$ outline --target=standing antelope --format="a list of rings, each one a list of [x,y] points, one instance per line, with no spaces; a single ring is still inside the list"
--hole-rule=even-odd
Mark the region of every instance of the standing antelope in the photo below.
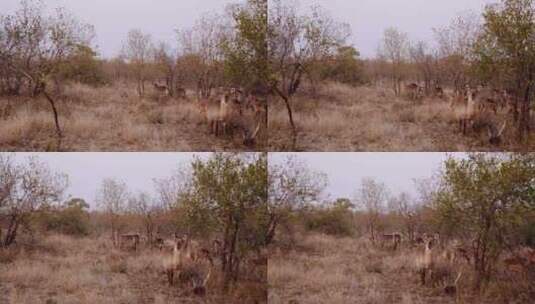
[[[424,250],[423,254],[417,257],[416,262],[420,275],[421,282],[422,286],[426,284],[426,277],[430,277],[434,266],[434,251],[433,253],[434,242],[435,242],[433,238],[428,238],[426,237],[424,241]]]
[[[405,86],[409,99],[414,101],[423,97],[424,93],[424,89],[416,83],[411,83]]]
[[[441,99],[445,96],[443,88],[437,85],[436,84],[434,91],[434,95],[439,98]]]
[[[169,94],[169,88],[165,85],[161,85],[156,82],[154,82],[153,85],[156,91],[160,93],[162,93],[166,96],[170,95]]]
[[[472,123],[474,119],[476,114],[477,106],[475,99],[474,101],[475,93],[468,85],[466,91],[466,103],[460,108],[459,117],[460,128],[463,134],[467,134],[467,127]]]

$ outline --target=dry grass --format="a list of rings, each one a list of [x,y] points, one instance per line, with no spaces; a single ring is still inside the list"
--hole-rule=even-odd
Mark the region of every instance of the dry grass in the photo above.
[[[56,138],[52,114],[49,105],[45,99],[11,98],[0,99],[0,149],[4,151],[174,151],[262,151],[265,147],[265,140],[259,140],[255,147],[244,146],[240,136],[215,137],[209,133],[209,128],[195,105],[195,98],[191,97],[187,100],[165,97],[149,90],[145,98],[139,98],[135,93],[134,86],[118,83],[111,87],[94,88],[78,84],[68,85],[58,101],[58,108],[64,136],[60,144]],[[189,96],[193,96],[193,92],[188,92]],[[262,138],[268,138],[265,134]]]
[[[471,294],[472,289],[467,287],[473,279],[471,271],[461,264],[454,267],[437,261],[431,279],[425,287],[421,285],[418,270],[417,256],[421,254],[422,248],[409,248],[405,245],[395,253],[390,247],[373,246],[367,239],[339,238],[316,234],[312,234],[304,237],[299,241],[295,249],[290,251],[272,250],[268,267],[269,303],[405,303],[505,303],[503,297],[493,296],[478,298]],[[446,295],[443,290],[444,286],[452,284],[458,272],[464,272],[458,284],[460,292],[455,296]]]
[[[390,89],[371,87],[352,87],[337,83],[328,83],[319,88],[316,98],[302,92],[291,101],[294,107],[294,118],[298,131],[298,136],[295,143],[289,126],[286,109],[282,101],[276,100],[269,107],[269,149],[273,151],[424,151],[504,151],[535,150],[535,135],[528,147],[520,147],[512,142],[506,142],[501,146],[493,146],[488,143],[487,132],[472,131],[468,136],[463,136],[459,130],[457,121],[448,101],[430,98],[417,102],[411,101],[404,97],[396,97]]]
[[[137,252],[116,249],[105,239],[82,238],[80,239],[57,235],[53,235],[40,240],[37,244],[4,250],[0,249],[0,303],[18,304],[23,303],[193,303],[264,303],[266,291],[265,266],[261,266],[257,269],[248,269],[243,282],[228,296],[221,295],[218,281],[221,276],[217,271],[208,285],[207,295],[203,297],[195,296],[187,282],[175,282],[175,286],[169,287],[163,269],[158,250],[143,248]],[[264,279],[258,279],[263,273]]]

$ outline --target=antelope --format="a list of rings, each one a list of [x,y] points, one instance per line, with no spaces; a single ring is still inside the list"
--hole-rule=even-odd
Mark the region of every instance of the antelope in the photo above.
[[[208,251],[202,249],[197,252],[193,249],[194,243],[188,237],[179,237],[175,234],[174,241],[171,242],[172,251],[165,254],[162,258],[164,269],[166,273],[169,285],[172,286],[174,282],[175,272],[177,272],[177,277],[186,278],[192,282],[193,292],[198,295],[204,295],[206,290],[206,285],[210,279],[213,267],[213,262]],[[205,268],[208,268],[207,272]]]
[[[424,243],[424,250],[423,254],[417,257],[416,261],[418,270],[420,274],[421,284],[424,285],[426,284],[426,277],[430,276],[434,266],[434,251],[433,253],[434,242],[435,242],[433,238],[425,238]]]
[[[444,98],[444,92],[443,88],[437,85],[436,84],[434,91],[434,95],[439,98],[441,99]]]
[[[459,110],[458,114],[459,118],[460,128],[464,136],[467,132],[467,128],[470,123],[474,120],[476,114],[477,106],[476,102],[474,99],[474,91],[467,85],[466,92],[466,102]]]
[[[211,98],[203,98],[198,100],[198,104],[199,110],[201,114],[209,125],[210,133],[218,136],[219,132],[219,128],[221,124],[220,114],[221,110],[221,104],[220,100],[218,100]]]
[[[411,84],[406,85],[406,88],[409,99],[414,100],[419,99],[422,95],[423,97],[423,88],[418,85],[419,84],[413,83],[409,83]]]
[[[222,124],[222,131],[224,135],[229,131],[229,127],[234,119],[243,115],[240,100],[236,92],[231,90],[231,93],[224,94],[221,96],[220,107],[220,116],[219,118]]]
[[[153,85],[156,91],[160,93],[162,93],[167,96],[169,95],[169,90],[167,86],[165,85],[161,85],[156,82],[154,82]]]
[[[183,265],[184,261],[183,247],[185,242],[182,238],[177,238],[175,234],[175,239],[171,242],[172,246],[172,250],[171,254],[165,255],[162,259],[164,269],[166,273],[169,285],[173,285],[173,282],[175,271],[180,271]]]
[[[393,250],[396,250],[399,245],[400,245],[401,241],[401,234],[399,233],[394,233],[390,234],[383,234],[382,236],[382,240],[386,242],[392,242],[393,246]]]
[[[120,247],[122,248],[125,244],[126,242],[130,242],[133,246],[134,250],[137,251],[137,248],[140,242],[140,234],[136,233],[132,233],[130,234],[122,234],[120,237]]]

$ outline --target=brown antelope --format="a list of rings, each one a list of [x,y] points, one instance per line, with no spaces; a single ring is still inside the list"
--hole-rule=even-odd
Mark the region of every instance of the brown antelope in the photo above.
[[[438,99],[443,99],[445,95],[444,92],[443,88],[437,85],[436,85],[434,89],[434,96],[440,98]]]
[[[420,275],[421,282],[422,286],[426,284],[426,277],[430,277],[433,270],[434,264],[434,250],[433,250],[435,243],[434,239],[426,237],[424,241],[424,251],[421,255],[417,257],[416,262]]]
[[[407,85],[406,84],[406,89],[409,99],[414,101],[423,97],[423,88],[417,84],[415,83],[411,83]]]
[[[239,122],[239,117],[243,115],[240,98],[237,91],[232,91],[221,96],[220,107],[220,113],[219,118],[222,124],[222,130],[223,134],[227,134],[230,129],[229,129],[233,122]]]
[[[171,248],[167,247],[166,252],[162,258],[163,266],[166,273],[169,285],[172,286],[174,282],[174,277],[187,278],[191,283],[193,288],[193,292],[198,295],[204,295],[206,290],[206,285],[210,278],[214,264],[208,250],[200,249],[198,252],[193,249],[196,243],[188,238],[190,237],[179,237],[175,234],[175,240],[167,243],[171,243]]]
[[[168,89],[167,85],[161,85],[156,82],[154,82],[153,85],[156,91],[161,94],[163,93],[166,96],[170,95],[169,94],[169,87]]]
[[[382,237],[382,241],[385,242],[391,242],[393,246],[393,250],[396,250],[400,244],[401,242],[401,234],[399,233],[393,233],[391,234],[383,234]]]
[[[458,114],[459,120],[460,128],[463,134],[466,134],[468,126],[472,123],[476,115],[478,107],[474,98],[476,93],[467,85],[466,92],[466,103],[460,107]]]
[[[141,237],[139,233],[131,233],[129,234],[122,234],[120,237],[120,247],[122,248],[128,243],[130,243],[132,248],[136,251],[137,251],[137,248],[140,242],[140,237]]]

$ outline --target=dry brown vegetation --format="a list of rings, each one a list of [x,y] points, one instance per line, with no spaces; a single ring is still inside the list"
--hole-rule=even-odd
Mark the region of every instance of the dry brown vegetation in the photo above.
[[[331,82],[320,86],[315,96],[306,88],[294,98],[294,118],[298,133],[295,143],[288,122],[286,110],[282,101],[274,101],[269,108],[269,150],[321,151],[499,151],[533,150],[535,141],[532,134],[526,145],[520,145],[514,141],[514,128],[507,128],[502,144],[497,146],[489,145],[486,127],[478,128],[476,123],[474,128],[469,131],[468,136],[463,136],[458,122],[447,98],[442,99],[430,97],[414,102],[404,95],[396,97],[392,89],[379,86],[363,86],[357,87]],[[451,96],[451,92],[445,92]]]
[[[114,247],[110,239],[103,237],[76,238],[63,235],[52,234],[27,243],[22,238],[17,246],[0,250],[0,303],[175,303],[184,303],[265,303],[265,290],[266,266],[249,267],[240,283],[227,295],[221,294],[219,268],[213,273],[207,287],[206,295],[202,297],[195,295],[186,277],[180,278],[170,287],[163,269],[160,249],[150,248],[144,244],[136,251]]]
[[[423,246],[410,246],[403,242],[400,250],[395,251],[389,246],[374,245],[366,238],[340,238],[315,233],[303,236],[290,251],[277,249],[271,251],[268,269],[269,303],[444,303],[528,303],[530,297],[514,300],[510,297],[522,288],[529,288],[529,278],[526,272],[517,273],[506,270],[502,267],[498,270],[501,279],[484,293],[481,298],[476,297],[469,286],[474,275],[464,262],[451,266],[444,262],[435,262],[435,271],[430,280],[425,286],[421,285],[418,271],[417,258],[423,251]],[[458,295],[445,295],[444,287],[453,283],[459,272],[463,273],[457,284]]]
[[[255,146],[249,147],[244,145],[242,135],[236,133],[218,137],[211,134],[209,127],[199,109],[193,92],[188,92],[189,97],[185,99],[168,97],[151,90],[145,97],[141,98],[136,93],[134,84],[115,83],[114,85],[97,88],[80,84],[67,85],[64,92],[58,100],[59,115],[64,137],[58,142],[48,103],[44,98],[39,100],[23,97],[7,97],[0,99],[0,119],[2,126],[0,133],[0,147],[4,151],[178,151],[262,150],[267,136],[265,128],[261,130]]]

